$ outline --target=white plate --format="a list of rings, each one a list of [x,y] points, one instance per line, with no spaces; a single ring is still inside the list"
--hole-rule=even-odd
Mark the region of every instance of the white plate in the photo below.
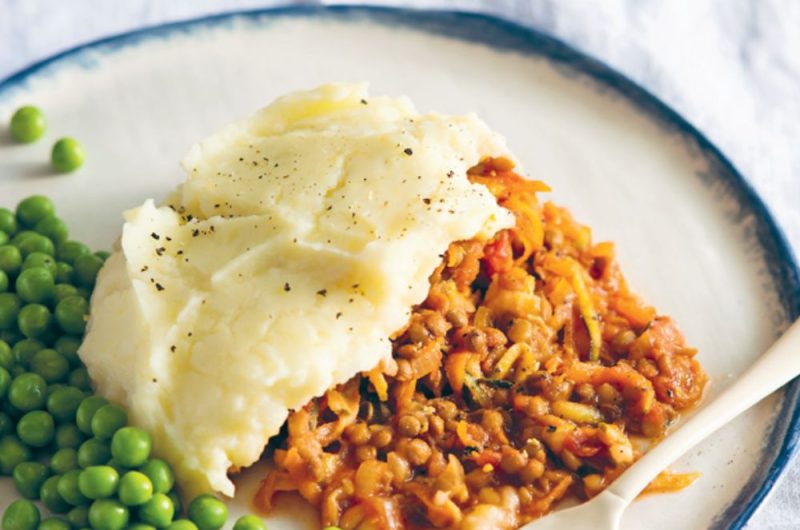
[[[409,95],[421,109],[455,113],[475,111],[505,136],[530,175],[552,184],[554,200],[569,207],[577,218],[593,227],[596,240],[613,239],[631,284],[663,312],[676,318],[711,376],[710,399],[758,356],[799,309],[797,270],[782,237],[759,200],[722,156],[678,116],[620,75],[553,40],[500,21],[472,15],[355,8],[281,10],[220,17],[172,25],[118,37],[74,50],[23,72],[0,84],[0,116],[7,117],[19,105],[31,102],[46,110],[50,125],[46,139],[31,146],[14,145],[5,138],[0,145],[0,202],[7,207],[32,192],[51,195],[76,237],[100,248],[108,248],[121,226],[121,211],[151,197],[160,198],[183,178],[177,163],[192,143],[230,121],[245,116],[282,93],[334,80],[371,80],[373,94]],[[648,497],[635,503],[624,518],[623,529],[662,529],[741,528],[787,461],[798,436],[795,386],[766,400],[677,462],[674,470],[702,472],[696,484],[680,493]],[[86,166],[74,175],[53,176],[47,166],[49,144],[65,133],[79,138],[89,152]],[[315,514],[297,502],[269,525],[272,530],[316,528]],[[259,477],[256,471],[241,483],[233,510],[246,510]],[[8,502],[14,493],[8,480],[3,480],[0,495]]]

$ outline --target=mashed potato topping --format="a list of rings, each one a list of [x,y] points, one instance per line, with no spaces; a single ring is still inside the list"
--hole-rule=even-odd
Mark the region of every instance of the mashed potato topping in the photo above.
[[[98,277],[86,338],[79,352],[100,394],[127,407],[133,423],[150,431],[156,451],[171,460],[186,494],[212,490],[231,495],[235,492],[227,471],[255,463],[269,438],[277,433],[291,410],[391,356],[390,336],[407,322],[412,306],[426,299],[429,277],[452,241],[489,236],[514,224],[513,214],[498,206],[490,191],[467,180],[467,170],[485,156],[509,156],[503,140],[475,116],[419,115],[406,98],[369,98],[364,85],[336,85],[285,96],[250,118],[226,128],[192,148],[183,163],[188,179],[159,207],[151,201],[127,212],[120,242]]]

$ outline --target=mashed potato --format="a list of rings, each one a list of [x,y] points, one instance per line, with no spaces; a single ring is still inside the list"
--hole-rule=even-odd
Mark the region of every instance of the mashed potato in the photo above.
[[[513,224],[513,215],[498,206],[489,191],[468,181],[465,171],[485,156],[509,156],[503,140],[474,116],[419,115],[407,99],[369,98],[364,85],[336,85],[285,96],[245,121],[235,123],[192,148],[183,163],[188,179],[161,207],[150,201],[125,213],[125,223],[117,249],[102,269],[94,292],[87,334],[79,352],[100,394],[128,408],[132,423],[150,431],[157,452],[175,465],[180,485],[189,494],[211,490],[231,495],[235,492],[227,472],[255,463],[269,438],[278,432],[289,411],[391,355],[389,336],[406,323],[411,307],[426,298],[429,276],[452,241],[490,235]]]

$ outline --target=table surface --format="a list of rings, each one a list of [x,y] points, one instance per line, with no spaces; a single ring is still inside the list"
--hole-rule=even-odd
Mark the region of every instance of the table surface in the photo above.
[[[693,123],[726,153],[763,197],[787,235],[796,253],[800,253],[800,73],[800,2],[793,0],[664,0],[660,2],[630,0],[372,0],[373,4],[470,10],[491,13],[548,32],[609,63],[655,93]],[[140,27],[230,10],[262,7],[279,4],[324,4],[337,2],[313,1],[277,2],[273,0],[130,0],[126,2],[111,0],[0,0],[0,79],[33,62],[80,43]],[[796,457],[791,467],[747,527],[751,530],[796,530],[800,524],[800,458]]]

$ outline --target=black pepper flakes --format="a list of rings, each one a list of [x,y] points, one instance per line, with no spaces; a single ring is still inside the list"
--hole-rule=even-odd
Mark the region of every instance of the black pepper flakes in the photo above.
[[[192,232],[192,237],[196,237],[199,236],[200,232],[199,229],[194,229]]]
[[[156,281],[155,286],[158,291],[162,291],[165,290],[165,287],[159,283],[157,282]]]
[[[317,290],[316,294],[323,297],[326,297],[327,293],[327,289],[322,289],[318,291]]]
[[[159,247],[155,249],[155,253],[159,256],[163,256],[164,253],[166,249],[164,248],[166,247]]]
[[[159,234],[158,234],[154,232],[152,233],[151,234],[151,238],[156,239],[154,240],[159,240],[160,238]]]
[[[177,352],[176,351],[176,347],[175,345],[171,345],[170,347],[170,351],[173,353]]]
[[[403,151],[406,155],[410,156],[413,155],[413,151],[412,149],[407,147]]]
[[[284,285],[283,289],[286,293],[287,292],[291,291],[291,287],[289,283],[287,281]]]
[[[429,198],[423,198],[422,201],[424,204],[429,205],[431,204],[431,199]]]
[[[341,312],[337,312],[336,314],[336,318],[337,320],[344,314]]]

